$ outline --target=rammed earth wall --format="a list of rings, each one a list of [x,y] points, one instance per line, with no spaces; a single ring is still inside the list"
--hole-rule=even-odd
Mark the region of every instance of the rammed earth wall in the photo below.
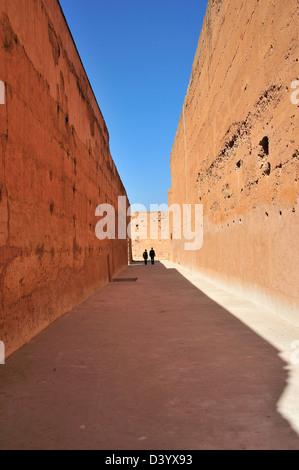
[[[298,303],[298,238],[298,165],[299,93],[294,90],[294,81],[299,80],[298,49],[298,0],[210,0],[195,57],[191,77],[171,154],[171,172],[172,186],[169,192],[169,204],[202,203],[204,212],[204,236],[202,250],[190,252],[184,250],[184,240],[171,240],[170,259],[266,306],[282,316],[299,324]]]
[[[126,193],[110,153],[108,132],[58,1],[54,0],[0,0],[0,80],[5,84],[5,103],[0,106],[0,340],[4,341],[7,355],[11,353],[49,324],[88,296],[128,264],[128,240],[99,241],[95,235],[95,226],[98,220],[95,216],[96,206],[107,201],[117,208],[117,197]]]
[[[152,247],[155,252],[157,260],[169,260],[169,230],[168,213],[165,211],[149,211],[147,212],[133,212],[131,215],[131,224],[132,230],[131,234],[132,238],[132,256],[134,261],[143,261],[143,254],[146,249],[149,253]]]

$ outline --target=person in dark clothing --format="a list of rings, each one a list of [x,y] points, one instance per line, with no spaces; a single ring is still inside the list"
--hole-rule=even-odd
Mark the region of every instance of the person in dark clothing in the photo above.
[[[151,264],[154,264],[155,252],[153,248],[154,247],[152,247],[149,253],[151,260]]]
[[[145,265],[147,265],[148,253],[146,249],[145,250],[143,254],[144,261]]]

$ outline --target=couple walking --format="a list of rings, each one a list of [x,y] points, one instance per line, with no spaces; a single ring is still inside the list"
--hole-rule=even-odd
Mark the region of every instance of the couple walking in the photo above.
[[[151,264],[154,264],[155,252],[153,248],[154,247],[152,247],[149,253],[149,255],[151,259]],[[146,249],[145,250],[143,254],[144,261],[145,265],[147,265],[148,255],[148,253]]]

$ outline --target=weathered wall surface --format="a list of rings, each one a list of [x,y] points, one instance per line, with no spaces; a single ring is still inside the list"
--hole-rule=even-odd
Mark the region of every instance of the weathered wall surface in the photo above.
[[[231,289],[267,306],[280,315],[299,323],[298,300],[298,164],[299,146],[298,139],[299,117],[298,101],[291,86],[292,82],[299,79],[298,55],[298,2],[279,0],[210,0],[194,61],[191,77],[171,155],[171,170],[172,186],[169,192],[169,204],[202,203],[204,212],[204,238],[202,250],[185,252],[181,240],[171,240],[171,260],[198,271]]]
[[[132,256],[133,260],[138,261],[143,260],[143,252],[147,249],[148,253],[153,246],[157,260],[168,260],[169,256],[169,230],[168,213],[165,211],[153,212],[133,212],[131,215],[132,241]]]
[[[5,85],[5,104],[0,106],[0,134],[1,138],[0,183],[0,339],[4,341],[8,355],[58,317],[77,304],[107,281],[112,276],[124,268],[128,262],[128,241],[99,241],[95,235],[95,209],[99,203],[109,202],[117,208],[117,197],[126,193],[110,154],[108,132],[58,2],[54,0],[0,0],[0,79]]]

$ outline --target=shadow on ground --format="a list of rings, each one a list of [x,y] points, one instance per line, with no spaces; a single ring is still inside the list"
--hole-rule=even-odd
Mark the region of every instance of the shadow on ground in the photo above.
[[[167,269],[161,264],[132,263],[119,277],[124,278],[137,278],[136,282],[112,282],[101,289],[83,303],[61,318],[9,358],[5,366],[0,366],[0,449],[78,449],[133,450],[258,449],[299,449],[299,438],[286,421],[278,414],[276,405],[286,385],[287,372],[277,350],[195,287],[174,269]]]

